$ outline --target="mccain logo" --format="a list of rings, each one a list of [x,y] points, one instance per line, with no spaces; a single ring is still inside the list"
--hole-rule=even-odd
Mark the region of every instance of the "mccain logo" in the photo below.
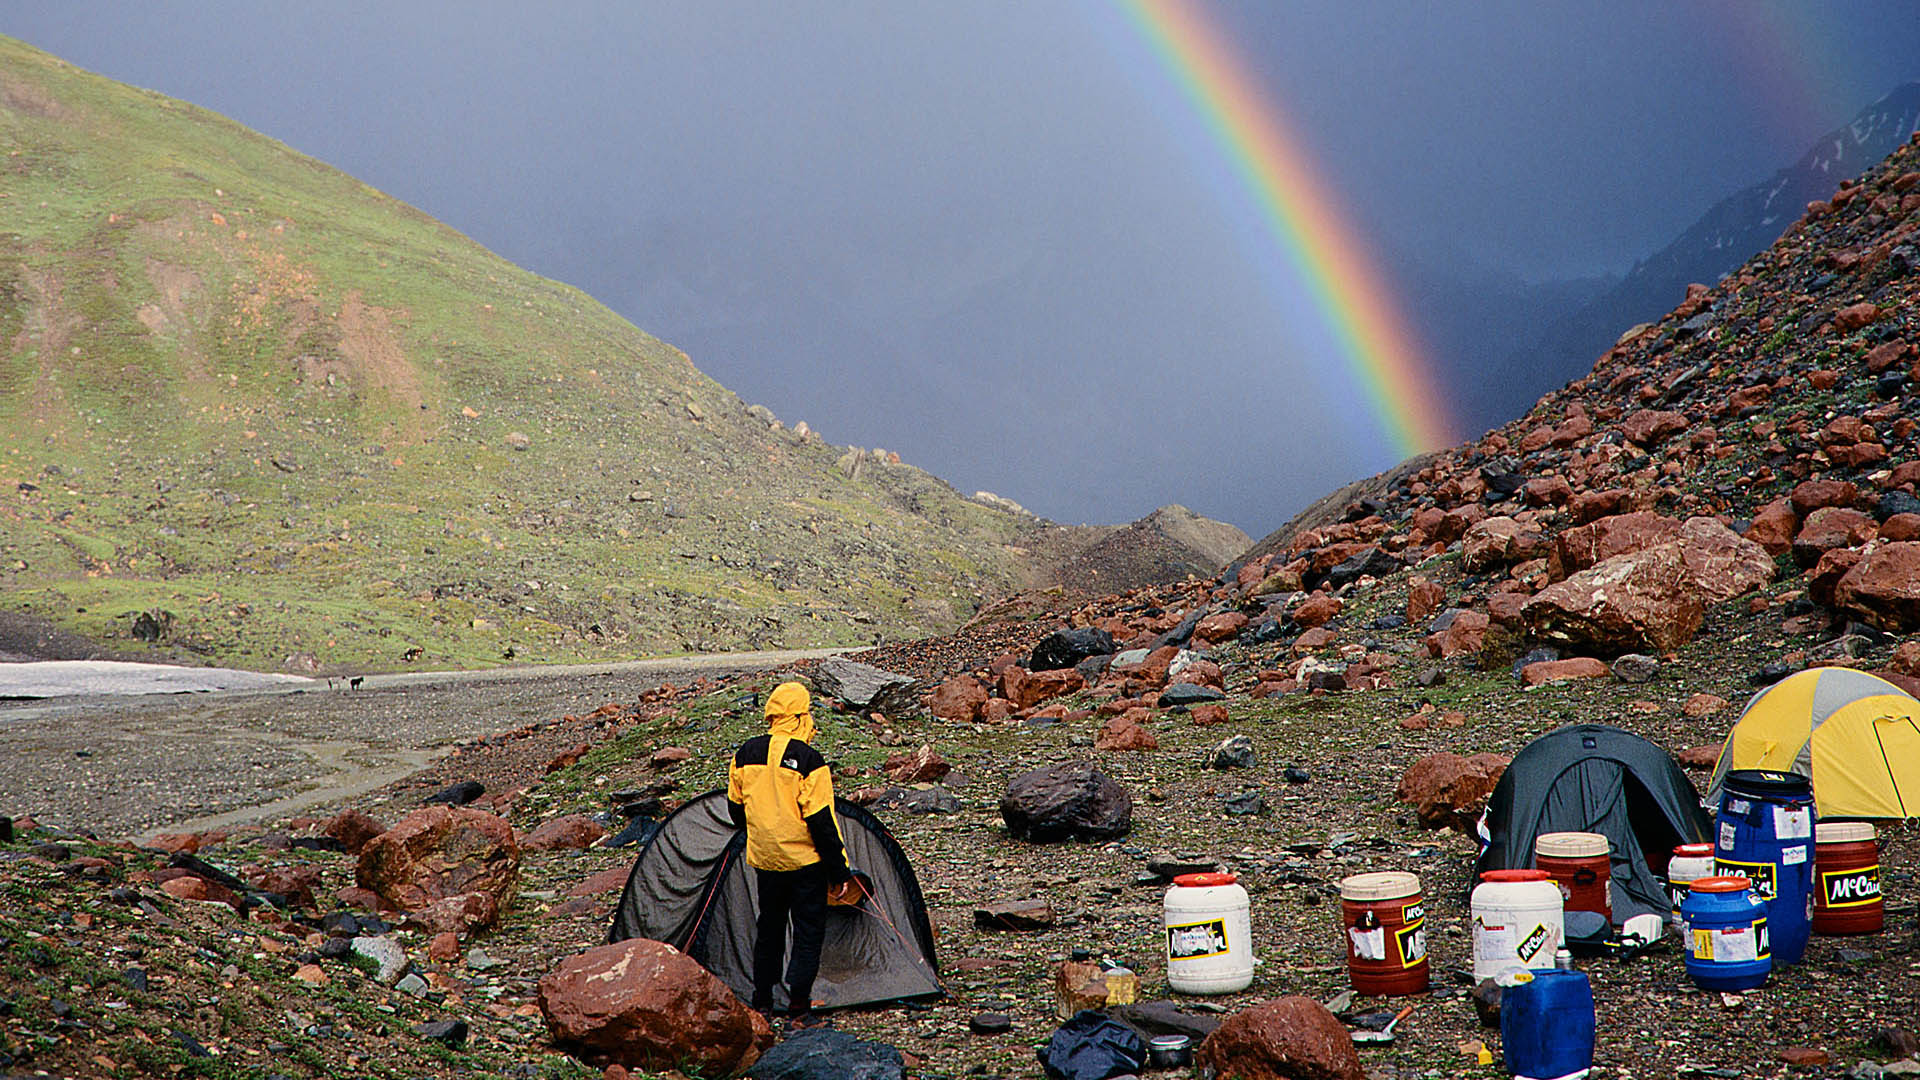
[[[1881,885],[1878,865],[1870,867],[1821,873],[1826,907],[1844,907],[1871,903],[1881,897]]]

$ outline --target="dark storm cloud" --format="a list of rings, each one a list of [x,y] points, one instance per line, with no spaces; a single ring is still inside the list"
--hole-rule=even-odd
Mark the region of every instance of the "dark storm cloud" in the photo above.
[[[966,489],[991,488],[1061,520],[1124,520],[1174,500],[1260,533],[1332,486],[1392,463],[1390,453],[1299,290],[1275,287],[1276,250],[1184,106],[1113,7],[1087,3],[568,5],[53,5],[11,12],[0,28],[86,67],[226,113],[436,215],[517,263],[584,288],[742,394],[841,442],[890,448]],[[1715,199],[1794,159],[1816,135],[1920,70],[1920,25],[1905,2],[1804,5],[1359,4],[1330,2],[1216,7],[1383,261],[1403,274],[1548,278],[1621,270],[1674,235]],[[1437,279],[1405,282],[1416,319],[1446,319],[1418,297],[1445,295]]]

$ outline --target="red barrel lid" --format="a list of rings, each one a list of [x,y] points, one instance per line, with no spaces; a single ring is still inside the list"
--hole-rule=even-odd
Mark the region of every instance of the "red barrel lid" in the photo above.
[[[1516,883],[1539,882],[1552,880],[1552,876],[1548,871],[1536,869],[1502,869],[1482,872],[1480,877],[1483,882],[1502,883]]]
[[[1713,854],[1713,845],[1709,843],[1687,843],[1676,846],[1671,854],[1676,857],[1698,857],[1709,856]]]
[[[1230,885],[1237,883],[1237,874],[1222,872],[1203,872],[1176,876],[1173,880],[1174,885],[1184,887],[1212,887]]]
[[[1746,891],[1751,887],[1751,882],[1745,877],[1726,875],[1696,879],[1689,884],[1689,888],[1693,891],[1713,893],[1732,893]]]

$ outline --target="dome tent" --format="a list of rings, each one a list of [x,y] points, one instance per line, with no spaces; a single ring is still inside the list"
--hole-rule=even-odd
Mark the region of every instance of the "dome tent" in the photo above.
[[[745,861],[745,833],[730,822],[725,790],[715,790],[692,799],[669,815],[637,856],[614,916],[609,941],[640,937],[671,944],[719,977],[744,1001],[752,994],[752,952],[758,907],[756,883]],[[916,876],[903,851],[875,816],[844,799],[835,802],[849,865],[860,875],[868,894],[857,906],[830,906],[814,998],[816,1006],[828,1008],[941,995],[933,934]],[[787,1008],[783,986],[776,990],[776,1008]]]
[[[1636,915],[1669,912],[1669,898],[1657,874],[1675,845],[1709,840],[1711,824],[1690,781],[1667,753],[1646,739],[1606,725],[1580,724],[1563,727],[1538,737],[1514,756],[1489,798],[1483,824],[1485,846],[1476,862],[1474,880],[1485,870],[1532,868],[1536,838],[1550,832],[1594,832],[1608,837],[1611,850],[1611,912],[1616,924]],[[1610,934],[1606,926],[1578,928],[1570,918],[1566,928],[1570,945],[1596,944]]]
[[[1920,814],[1920,701],[1884,679],[1846,667],[1819,667],[1798,672],[1756,693],[1728,734],[1709,789],[1709,800],[1716,803],[1727,772],[1741,768],[1795,773],[1809,778],[1820,817],[1863,818],[1908,818]]]

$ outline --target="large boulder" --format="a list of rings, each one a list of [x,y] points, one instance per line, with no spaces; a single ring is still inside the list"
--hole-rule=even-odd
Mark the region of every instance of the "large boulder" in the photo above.
[[[1450,752],[1439,752],[1423,757],[1410,766],[1397,785],[1397,797],[1414,808],[1423,826],[1432,829],[1451,827],[1471,836],[1485,803],[1511,759],[1500,754],[1482,753],[1467,757]]]
[[[1068,762],[1031,771],[1012,779],[999,807],[1010,832],[1016,838],[1042,842],[1076,839],[1105,840],[1124,836],[1131,828],[1132,797],[1126,788],[1087,762]]]
[[[1086,681],[1079,671],[1071,668],[1030,672],[1018,667],[1009,667],[1001,675],[1001,691],[1003,697],[1021,709],[1030,708],[1050,699],[1078,691],[1084,687]]]
[[[831,657],[821,663],[812,676],[813,685],[822,693],[860,709],[872,709],[891,715],[910,711],[916,703],[913,679],[869,665],[839,657]]]
[[[1681,521],[1650,512],[1633,512],[1604,517],[1586,524],[1565,530],[1556,536],[1550,562],[1551,575],[1557,580],[1594,566],[1612,557],[1643,550],[1675,539],[1681,531]]]
[[[980,719],[990,695],[986,686],[973,676],[962,674],[946,680],[933,690],[926,701],[933,716],[941,719],[971,723]]]
[[[1082,661],[1090,657],[1109,655],[1116,651],[1116,643],[1107,631],[1093,627],[1079,627],[1059,630],[1042,639],[1030,654],[1028,668],[1034,671],[1044,671],[1075,667]]]
[[[510,903],[519,878],[520,852],[511,826],[501,817],[465,807],[434,806],[412,812],[363,846],[356,869],[356,883],[404,911],[413,911],[466,893],[483,893],[492,899],[496,911]]]
[[[1200,1044],[1195,1061],[1223,1080],[1362,1080],[1365,1074],[1347,1029],[1320,1003],[1304,996],[1291,995],[1258,1005],[1231,1016]]]
[[[702,1075],[730,1075],[752,1065],[774,1040],[770,1026],[714,975],[669,945],[644,939],[633,939],[595,947],[564,960],[538,983],[538,1004],[555,1044],[593,1065],[640,1069],[697,1071]]]
[[[1487,614],[1466,609],[1450,609],[1435,619],[1432,631],[1424,641],[1430,658],[1445,659],[1460,655],[1478,653],[1484,646],[1486,634],[1491,624],[1491,619]]]
[[[899,1050],[885,1043],[860,1039],[847,1033],[823,1028],[814,1028],[795,1033],[764,1054],[746,1074],[754,1080],[903,1080],[906,1064]]]
[[[1920,628],[1920,541],[1877,542],[1864,549],[1858,561],[1834,585],[1834,601],[1837,606],[1884,630],[1896,633],[1906,633]]]
[[[1813,510],[1801,524],[1792,541],[1791,548],[1795,561],[1804,567],[1813,567],[1826,552],[1863,543],[1877,534],[1878,527],[1871,515],[1846,507],[1825,506]]]
[[[1521,613],[1529,629],[1539,637],[1613,655],[1625,652],[1668,652],[1692,638],[1704,619],[1704,599],[1693,583],[1678,545],[1666,544],[1645,551],[1614,557],[1548,587],[1525,604]]]
[[[1537,556],[1545,550],[1545,540],[1538,530],[1523,524],[1512,517],[1500,516],[1486,518],[1470,527],[1462,540],[1461,565],[1468,573],[1478,573]]]
[[[1708,604],[1719,603],[1758,589],[1774,577],[1777,568],[1764,545],[1738,535],[1717,519],[1709,517],[1692,517],[1683,522],[1677,541],[1689,576]]]

